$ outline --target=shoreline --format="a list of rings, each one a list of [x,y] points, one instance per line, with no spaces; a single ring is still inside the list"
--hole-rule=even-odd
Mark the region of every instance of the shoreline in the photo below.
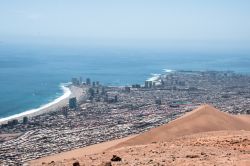
[[[15,119],[19,120],[23,120],[21,119],[26,116],[30,118],[31,117],[35,116],[48,112],[59,109],[60,108],[67,105],[69,97],[75,97],[79,100],[82,97],[83,93],[83,89],[72,85],[61,84],[60,86],[63,92],[63,94],[57,98],[50,102],[46,104],[44,104],[37,108],[32,109],[19,113],[3,118],[0,119],[0,124],[6,123],[11,120]]]
[[[163,133],[161,138],[167,139],[172,138],[176,135],[179,136],[184,133],[200,131],[204,129],[210,130],[211,128],[218,129],[229,129],[227,126],[234,129],[238,126],[245,126],[245,122],[231,116],[227,117],[224,113],[218,115],[214,113],[214,109],[207,113],[203,111],[199,111],[194,117],[190,112],[199,105],[207,104],[212,104],[223,112],[235,114],[250,114],[248,110],[249,106],[248,100],[248,93],[243,90],[249,88],[250,77],[229,72],[196,72],[182,71],[171,74],[162,76],[162,85],[158,87],[142,87],[126,89],[118,87],[116,88],[110,88],[104,85],[100,94],[99,87],[93,86],[78,86],[86,93],[91,93],[87,88],[93,88],[94,94],[86,95],[82,94],[86,101],[81,103],[78,111],[73,110],[65,111],[54,111],[30,118],[30,124],[20,123],[17,125],[13,124],[2,126],[3,134],[23,133],[16,139],[11,136],[12,141],[2,143],[1,153],[0,157],[6,164],[10,162],[18,164],[23,163],[46,156],[52,155],[110,140],[130,135],[142,133],[167,123],[173,121],[168,129],[172,132],[175,131],[171,126],[180,130],[181,134],[175,133],[170,134]],[[153,137],[157,131],[149,134],[146,139],[139,139],[144,136],[136,137],[135,142],[144,143],[151,143],[155,141]],[[206,126],[195,125],[204,122],[204,118],[199,118],[195,121],[190,119],[199,115],[199,113],[211,119],[210,116],[217,117],[211,121],[206,121]],[[190,122],[190,130],[182,126],[184,120]],[[191,114],[188,118],[180,118],[184,113]],[[135,141],[130,141],[125,144],[130,145]],[[224,127],[215,125],[224,123]],[[177,118],[179,118],[179,125],[174,125],[178,122]],[[228,119],[230,122],[223,122]],[[243,120],[249,122],[247,118]],[[159,137],[155,137],[157,142]],[[89,100],[88,97],[94,97]],[[166,131],[164,126],[162,129]],[[239,108],[236,111],[235,107]],[[208,110],[206,108],[201,110]],[[239,93],[244,91],[245,93]]]

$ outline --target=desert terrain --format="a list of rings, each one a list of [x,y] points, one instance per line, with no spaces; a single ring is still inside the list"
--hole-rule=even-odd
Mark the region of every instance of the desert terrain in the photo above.
[[[42,158],[32,161],[27,164],[32,165],[79,165],[83,166],[96,165],[107,165],[171,165],[235,165],[244,166],[250,165],[250,115],[231,115],[221,111],[209,105],[204,105],[169,123],[153,129],[139,135],[136,135],[122,139],[99,144]]]

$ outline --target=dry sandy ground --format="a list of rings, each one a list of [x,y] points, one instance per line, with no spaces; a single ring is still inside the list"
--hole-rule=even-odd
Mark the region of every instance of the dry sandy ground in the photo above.
[[[236,165],[245,166],[250,165],[250,116],[235,116],[224,113],[208,105],[205,105],[168,124],[158,127],[134,137],[114,143],[110,142],[108,146],[103,147],[102,143],[95,146],[90,154],[86,147],[75,153],[71,152],[64,153],[67,155],[60,156],[60,154],[37,160],[31,162],[30,165],[72,165],[74,162],[79,161],[80,165],[106,165],[103,163],[115,165],[171,165]],[[109,163],[113,155],[116,155],[122,158],[122,161]]]
[[[227,113],[222,112],[208,105],[204,105],[167,124],[161,126],[150,130],[150,131],[141,134],[134,138],[124,142],[117,146],[118,147],[131,146],[141,144],[147,144],[152,142],[167,141],[170,139],[176,138],[182,136],[198,133],[205,132],[213,131],[232,130],[250,130],[250,116],[237,116],[231,115]]]
[[[69,162],[73,159],[80,158],[85,155],[90,155],[94,154],[101,153],[114,146],[120,143],[132,138],[136,136],[137,135],[133,135],[133,136],[126,137],[124,138],[106,142],[97,144],[82,148],[77,149],[70,151],[64,152],[54,155],[41,158],[37,160],[32,161],[31,164],[32,165],[41,165],[43,162],[48,163],[52,161],[65,161],[69,160]]]
[[[105,150],[101,153],[93,154],[86,154],[82,153],[82,156],[78,156],[74,158],[62,160],[55,162],[50,161],[57,161],[51,159],[57,159],[55,158],[50,158],[51,160],[47,160],[44,164],[37,162],[32,163],[32,165],[72,165],[75,161],[79,161],[81,166],[88,166],[93,165],[100,166],[105,164],[109,162],[113,155],[116,155],[122,158],[122,161],[118,162],[112,162],[113,166],[120,165],[118,166],[124,165],[128,166],[133,165],[148,165],[152,166],[163,165],[185,165],[189,166],[194,165],[225,165],[250,166],[250,131],[217,131],[215,132],[200,133],[196,134],[182,137],[164,142],[158,142],[150,144],[144,145],[140,145],[112,150]]]

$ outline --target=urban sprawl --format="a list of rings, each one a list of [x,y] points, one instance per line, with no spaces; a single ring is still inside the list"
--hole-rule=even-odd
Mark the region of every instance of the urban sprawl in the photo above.
[[[83,82],[81,78],[73,78],[70,86],[74,86],[83,89],[82,99],[78,100],[74,97],[69,99],[69,104],[57,110],[32,117],[25,117],[21,120],[16,119],[8,121],[0,126],[0,165],[22,165],[28,161],[42,157],[110,140],[112,140],[143,132],[160,125],[165,124],[200,105],[206,103],[211,104],[223,111],[235,114],[250,114],[250,76],[239,74],[233,72],[201,71],[176,71],[163,74],[158,76],[153,80],[146,81],[143,85],[137,84],[130,86],[118,87],[106,86],[97,81],[92,81],[88,78]]]

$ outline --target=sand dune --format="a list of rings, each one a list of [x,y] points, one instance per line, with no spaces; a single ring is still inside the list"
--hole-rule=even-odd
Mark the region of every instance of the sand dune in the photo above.
[[[144,144],[148,144],[153,142],[166,141],[170,139],[173,139],[180,136],[189,135],[202,132],[216,131],[227,130],[250,130],[250,118],[246,116],[237,116],[222,112],[209,105],[204,105],[200,107],[169,123],[153,129],[147,132],[141,134],[136,137],[126,141],[114,147],[115,148],[127,146],[139,145]]]
[[[42,165],[43,162],[48,163],[52,161],[68,161],[66,160],[72,161],[73,158],[79,158],[85,155],[90,155],[100,153],[107,150],[107,149],[112,147],[120,143],[132,138],[136,136],[137,135],[133,135],[131,136],[115,140],[105,142],[93,145],[92,145],[82,148],[75,149],[70,151],[62,152],[61,153],[45,157],[35,160],[31,161],[30,164],[31,165]]]
[[[209,166],[213,165],[220,166],[250,166],[250,131],[226,131],[218,131],[199,133],[181,137],[168,141],[163,143],[159,142],[151,144],[128,147],[107,151],[105,153],[101,153],[93,154],[81,157],[76,159],[81,165],[90,166],[88,165],[97,166],[105,166],[104,162],[108,164],[113,155],[116,155],[122,158],[122,162],[111,162],[112,166],[129,166],[134,165],[143,166],[145,165],[154,166],[158,165],[163,166],[180,166]],[[55,163],[56,166],[66,165],[67,166],[72,166],[72,163],[76,160],[69,160]]]
[[[121,156],[124,160],[120,163],[112,163],[112,165],[156,165],[160,163],[163,165],[186,165],[190,164],[201,165],[248,165],[250,162],[249,158],[250,156],[250,116],[238,115],[231,115],[220,111],[209,105],[204,105],[171,122],[136,136],[126,138],[118,141],[99,144],[92,146],[43,158],[30,162],[31,165],[39,165],[43,162],[47,163],[49,165],[50,161],[57,161],[54,165],[72,165],[73,162],[77,160],[84,165],[99,165],[103,162],[110,161],[110,158],[115,154]],[[75,159],[71,159],[74,155]]]

